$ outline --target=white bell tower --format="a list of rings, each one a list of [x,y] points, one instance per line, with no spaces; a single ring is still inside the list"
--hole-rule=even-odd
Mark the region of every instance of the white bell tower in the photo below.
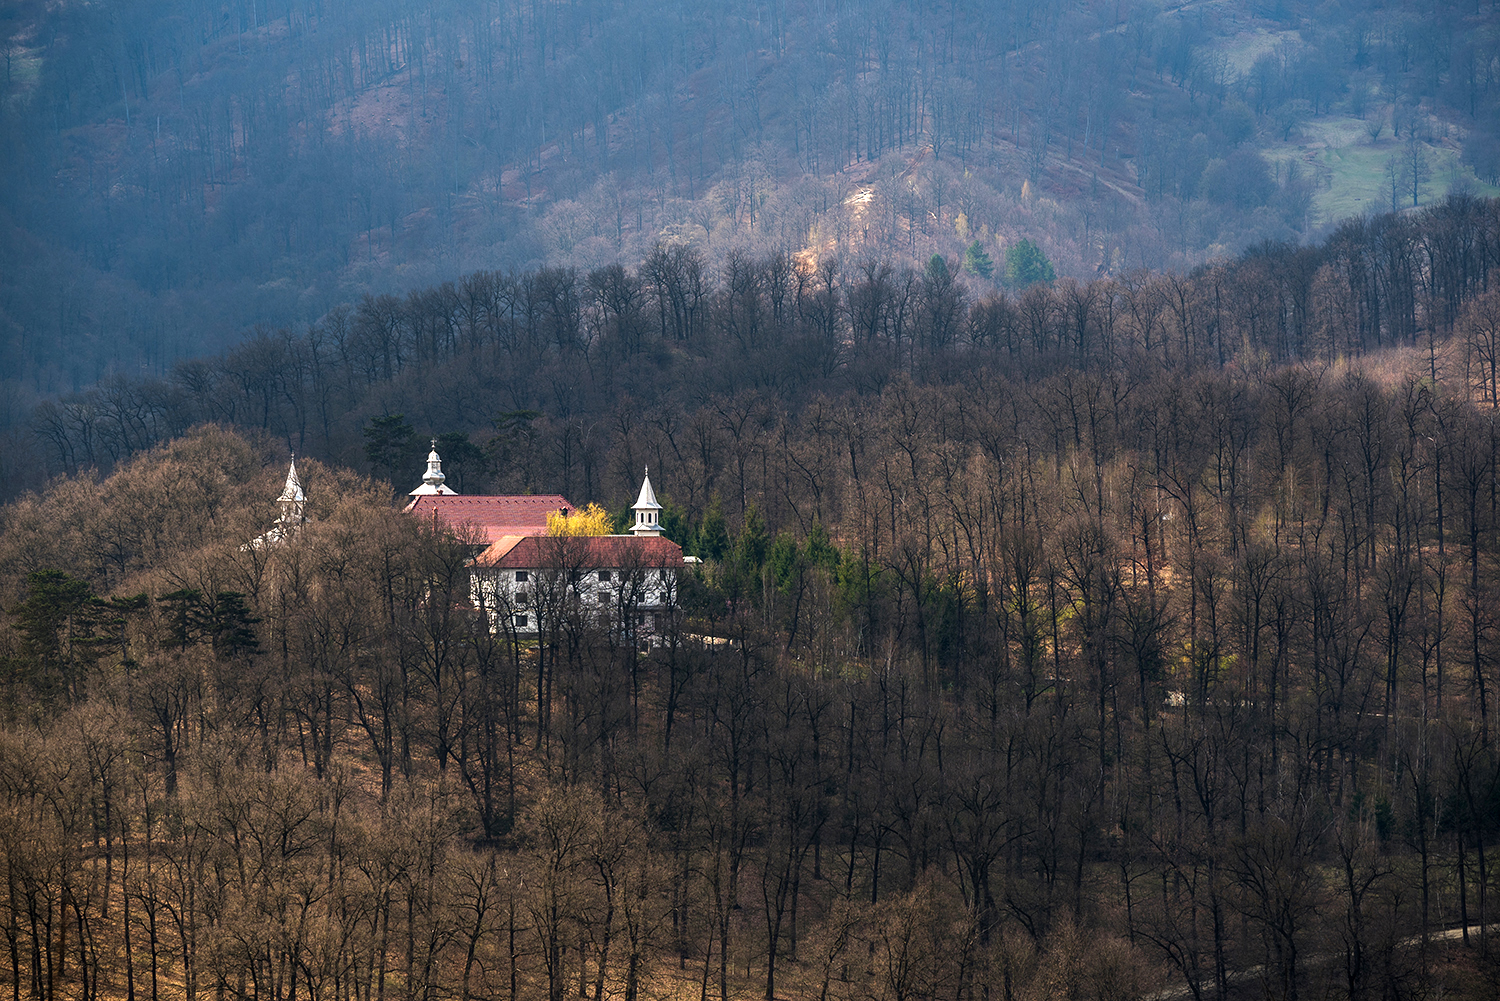
[[[635,522],[631,530],[633,535],[640,537],[659,537],[661,533],[659,518],[662,507],[657,501],[649,479],[649,468],[648,468],[638,497],[633,507],[635,514]]]
[[[424,474],[422,485],[409,492],[409,496],[443,495],[448,497],[458,493],[445,485],[446,476],[442,471],[440,457],[436,450],[436,438],[431,440],[431,450],[427,458],[427,468]]]

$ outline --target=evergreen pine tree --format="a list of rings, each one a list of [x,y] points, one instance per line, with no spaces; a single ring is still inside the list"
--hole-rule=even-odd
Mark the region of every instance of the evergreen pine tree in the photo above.
[[[415,429],[405,421],[404,414],[396,413],[372,418],[362,431],[365,441],[365,454],[375,472],[384,471],[388,480],[394,483],[396,475],[396,467],[405,457],[411,446]]]
[[[986,278],[991,278],[994,269],[993,260],[977,239],[967,247],[964,258],[964,269],[970,273]]]
[[[711,500],[709,508],[700,527],[696,544],[697,554],[701,559],[718,560],[723,557],[729,546],[727,529],[719,497],[716,493]]]
[[[1023,238],[1020,242],[1009,248],[1006,254],[1005,284],[1012,289],[1020,290],[1038,282],[1051,282],[1055,277],[1055,272],[1050,262],[1038,246],[1028,238]]]

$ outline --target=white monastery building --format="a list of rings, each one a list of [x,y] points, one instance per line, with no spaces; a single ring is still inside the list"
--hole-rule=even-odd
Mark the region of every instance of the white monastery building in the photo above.
[[[571,615],[580,615],[633,641],[650,643],[675,607],[677,577],[685,563],[680,546],[661,535],[659,505],[647,473],[634,506],[634,524],[628,534],[599,536],[548,535],[548,516],[568,517],[578,509],[562,495],[510,496],[461,496],[447,486],[434,442],[422,484],[412,491],[405,512],[447,528],[471,543],[471,599],[487,615],[493,630],[534,637]]]

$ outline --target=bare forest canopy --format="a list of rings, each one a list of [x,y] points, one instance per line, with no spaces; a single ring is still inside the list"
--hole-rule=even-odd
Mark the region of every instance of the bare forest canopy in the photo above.
[[[1494,996],[1495,844],[1500,828],[1500,292],[1493,284],[1497,203],[1458,197],[1428,210],[1349,225],[1322,247],[1271,246],[1189,277],[1142,275],[971,301],[948,267],[799,270],[787,256],[731,257],[713,283],[690,249],[661,250],[641,272],[549,268],[368,301],[301,334],[267,335],[217,360],[185,363],[167,381],[119,382],[43,410],[38,425],[57,461],[86,465],[85,442],[118,442],[111,476],[83,468],[0,511],[0,981],[21,997],[292,1000],[820,997],[825,1000],[1135,998]],[[668,534],[702,559],[673,590],[658,646],[638,648],[619,609],[591,615],[565,586],[536,643],[491,630],[470,603],[468,546],[394,510],[389,485],[299,452],[311,520],[288,545],[248,546],[276,517],[288,438],[407,484],[419,470],[408,439],[437,432],[461,490],[557,489],[619,509],[649,460]],[[170,420],[236,422],[200,425],[168,441]]]
[[[87,3],[16,0],[0,10],[5,63],[0,99],[0,426],[14,427],[34,400],[83,389],[106,376],[164,372],[178,359],[226,349],[254,325],[299,327],[358,297],[437,284],[470,271],[640,264],[658,241],[691,244],[716,266],[730,250],[880,258],[898,267],[977,246],[995,260],[1025,237],[1040,245],[1062,275],[1122,274],[1140,267],[1184,269],[1268,239],[1296,241],[1356,214],[1429,204],[1451,189],[1492,195],[1500,168],[1500,69],[1494,4],[1195,0],[1181,4],[955,0],[938,6],[882,0],[732,0],[725,2],[418,0],[115,0]]]
[[[1456,195],[1425,209],[1346,223],[1319,245],[1268,244],[1186,275],[1140,271],[1088,281],[1036,281],[1019,291],[990,288],[939,256],[918,269],[824,256],[815,266],[786,253],[732,253],[715,269],[691,246],[657,247],[638,270],[549,267],[527,272],[481,272],[405,295],[367,296],[300,330],[263,330],[221,356],[180,361],[165,377],[116,378],[36,407],[5,453],[7,491],[40,488],[49,476],[104,469],[208,421],[255,432],[293,452],[375,473],[403,491],[418,483],[428,439],[437,435],[451,481],[461,492],[549,492],[619,504],[633,497],[645,464],[669,477],[662,485],[690,518],[699,518],[717,493],[738,519],[786,435],[837,433],[825,421],[834,412],[850,433],[886,388],[901,380],[983,398],[987,408],[1010,408],[1029,435],[1050,421],[1034,409],[1056,379],[1080,372],[1119,374],[1132,383],[1201,370],[1257,373],[1289,363],[1326,364],[1383,350],[1420,348],[1429,355],[1428,376],[1493,403],[1497,397],[1495,303],[1500,265],[1500,201]],[[1461,368],[1448,367],[1436,350],[1456,334],[1464,349]],[[832,517],[822,506],[797,512],[802,527]]]

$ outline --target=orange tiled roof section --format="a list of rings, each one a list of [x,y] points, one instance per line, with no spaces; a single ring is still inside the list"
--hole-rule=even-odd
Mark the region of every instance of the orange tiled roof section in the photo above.
[[[501,537],[476,559],[478,566],[506,569],[534,569],[564,564],[570,569],[667,568],[679,569],[684,565],[681,547],[665,537],[613,536],[556,538],[552,537]]]
[[[474,496],[464,495],[422,495],[415,498],[405,509],[406,513],[435,521],[456,532],[462,532],[467,527],[480,533],[485,544],[492,545],[502,538],[545,534],[548,514],[562,510],[572,513],[577,510],[573,503],[561,495]]]

